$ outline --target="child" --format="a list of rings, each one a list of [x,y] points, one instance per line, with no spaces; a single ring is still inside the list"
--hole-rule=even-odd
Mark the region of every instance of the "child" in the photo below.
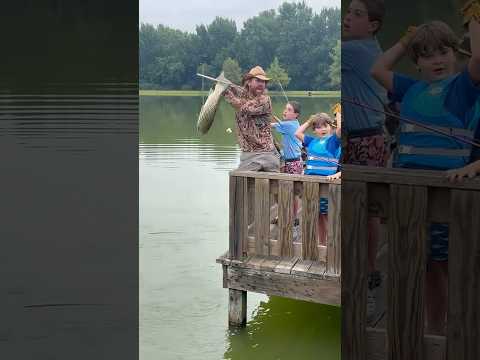
[[[355,99],[365,104],[379,108],[387,101],[386,91],[371,77],[370,72],[372,66],[382,51],[376,37],[382,27],[385,14],[385,5],[383,0],[352,0],[346,10],[342,25],[341,71],[342,79],[342,98]],[[343,111],[344,138],[345,144],[342,162],[348,164],[381,167],[386,167],[390,149],[386,144],[386,135],[384,131],[385,119],[384,115],[344,102]],[[380,231],[380,216],[369,216],[368,221],[368,290],[367,315],[369,319],[374,315],[376,293],[381,284],[381,274],[376,268],[376,262],[378,243]],[[368,213],[373,214],[378,212],[379,204],[370,204]]]
[[[301,157],[301,141],[295,137],[295,133],[299,126],[298,118],[300,114],[300,104],[294,100],[287,103],[283,112],[283,121],[279,121],[271,124],[276,131],[283,135],[282,140],[283,156],[285,164],[285,173],[294,174],[302,174],[303,170],[303,165]]]
[[[341,119],[339,110],[336,115],[337,119],[337,126],[335,131],[332,129],[336,126],[328,114],[324,113],[318,113],[310,117],[308,121],[301,125],[294,135],[303,142],[307,150],[307,160],[304,175],[338,176],[338,168],[341,151]],[[320,245],[326,245],[327,225],[328,201],[326,198],[320,198],[320,213],[317,225],[319,240]],[[305,130],[311,126],[316,136],[304,135]]]
[[[372,76],[392,94],[392,98],[402,103],[400,115],[431,127],[448,128],[453,134],[471,139],[477,126],[479,115],[474,113],[475,103],[480,95],[480,17],[480,7],[477,2],[473,2],[464,10],[465,20],[470,32],[472,56],[466,68],[459,74],[455,74],[456,59],[455,52],[458,48],[458,41],[452,30],[444,22],[436,21],[424,24],[418,28],[410,28],[406,35],[395,45],[381,56],[372,69]],[[469,145],[449,137],[428,131],[418,126],[402,123],[399,130],[398,147],[394,162],[395,167],[445,170],[465,166],[469,160],[471,149]],[[426,283],[427,326],[429,331],[436,334],[444,334],[447,305],[448,228],[447,224],[432,224],[430,231],[431,245],[431,257],[428,265]],[[423,80],[418,80],[392,72],[393,67],[407,51]]]

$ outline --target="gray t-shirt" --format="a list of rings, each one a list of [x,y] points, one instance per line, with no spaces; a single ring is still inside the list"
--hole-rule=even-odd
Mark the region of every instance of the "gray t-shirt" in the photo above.
[[[379,55],[381,55],[382,51],[376,38],[342,41],[341,55],[342,59],[341,65],[342,83],[341,87],[342,97],[350,99],[355,99],[362,103],[383,111],[383,107],[378,98],[379,96],[385,104],[387,100],[386,90],[371,77],[370,72],[371,68]],[[343,129],[346,133],[383,126],[385,119],[384,115],[347,102],[342,102],[342,125]]]

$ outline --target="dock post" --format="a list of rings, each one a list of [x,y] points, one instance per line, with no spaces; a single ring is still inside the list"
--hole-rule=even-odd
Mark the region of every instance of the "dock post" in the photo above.
[[[229,289],[229,325],[239,327],[244,327],[246,324],[247,300],[247,291],[240,290],[234,289]]]

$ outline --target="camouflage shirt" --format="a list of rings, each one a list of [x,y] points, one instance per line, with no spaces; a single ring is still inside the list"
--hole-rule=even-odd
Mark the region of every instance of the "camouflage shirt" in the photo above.
[[[236,109],[236,132],[239,145],[242,151],[247,152],[269,152],[275,149],[272,136],[271,125],[272,106],[270,97],[264,94],[254,97],[245,90],[235,87],[230,87],[225,91],[224,96],[227,102],[231,104]]]

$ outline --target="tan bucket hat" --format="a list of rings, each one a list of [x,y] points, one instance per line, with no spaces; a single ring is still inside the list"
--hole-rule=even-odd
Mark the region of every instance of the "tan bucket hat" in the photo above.
[[[250,77],[255,77],[261,80],[268,81],[271,79],[267,77],[265,72],[262,67],[258,66],[253,67],[248,73],[249,76],[250,74]]]

